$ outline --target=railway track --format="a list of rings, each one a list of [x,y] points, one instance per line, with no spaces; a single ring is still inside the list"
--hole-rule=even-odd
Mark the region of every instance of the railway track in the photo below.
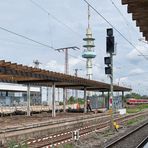
[[[57,120],[43,122],[35,123],[24,126],[25,125],[16,127],[12,128],[14,127],[8,128],[4,128],[0,130],[0,134],[4,133],[20,131],[34,128],[38,128],[42,127],[49,126],[57,124],[57,123],[60,124],[67,122],[68,123],[72,123],[76,121],[88,119],[92,120],[96,118],[96,117],[95,115],[84,115],[86,116],[82,116],[75,118],[58,119],[58,122],[57,121]],[[108,116],[110,115],[107,113],[103,113],[97,116],[97,117]],[[115,117],[117,116],[116,114]]]
[[[148,136],[136,147],[137,148],[143,148],[146,144],[147,142],[148,144]]]
[[[100,122],[101,121],[103,122],[110,117],[110,115],[106,113],[101,114],[95,115],[96,114],[87,115],[79,117],[74,118],[62,119],[54,121],[54,120],[50,122],[46,122],[41,124],[41,123],[33,125],[33,124],[26,127],[20,127],[16,128],[4,129],[0,131],[0,140],[3,140],[3,144],[8,143],[6,142],[12,140],[10,139],[15,139],[15,136],[19,142],[18,136],[20,135],[20,137],[25,135],[25,134],[29,136],[30,138],[30,133],[33,133],[32,135],[36,138],[35,139],[28,138],[28,141],[27,138],[25,143],[29,144],[31,143],[35,143],[36,141],[41,142],[39,141],[44,141],[46,140],[48,136],[46,135],[51,135],[48,137],[52,137],[52,139],[54,138],[55,134],[59,135],[60,131],[62,131],[66,128],[67,128],[67,132],[70,130],[74,130],[78,128],[78,127],[89,126],[90,122],[95,121],[95,120]],[[36,136],[34,136],[34,133],[39,133],[41,131],[41,135],[36,134]],[[38,137],[43,137],[41,138],[37,138]],[[58,133],[55,132],[58,131]],[[53,132],[54,134],[54,135],[52,134]],[[50,130],[49,132],[47,131]],[[58,135],[57,137],[59,137]],[[53,129],[55,130],[52,130]],[[65,131],[66,133],[66,130]],[[39,140],[36,140],[37,139]]]
[[[87,135],[91,133],[99,130],[106,129],[110,127],[110,116],[106,114],[103,115],[106,116],[105,120],[103,120],[103,116],[99,116],[98,118],[102,118],[102,122],[97,123],[96,121],[94,125],[86,124],[84,124],[84,126],[80,128],[75,127],[75,128],[65,130],[64,132],[60,132],[50,135],[52,134],[39,138],[27,140],[24,144],[23,142],[22,145],[27,144],[29,148],[42,148],[40,147],[46,148],[50,148],[54,146],[55,147],[61,144],[67,143],[72,141],[72,132],[76,130],[80,131],[79,132],[79,136],[82,137]],[[146,114],[148,112],[142,112],[140,113],[135,113],[137,114],[121,117],[119,117],[115,116],[115,121],[121,124],[125,122],[134,118],[136,118]],[[96,117],[94,116],[91,118],[86,120],[86,117],[84,121],[84,122],[88,122],[89,120],[96,119]],[[74,120],[70,121],[68,122],[70,123],[79,122],[81,121],[77,121]],[[62,123],[65,125],[68,123]],[[9,130],[10,133],[13,131]],[[17,148],[18,146],[16,145],[15,147]],[[37,128],[38,130],[40,129],[38,128]]]
[[[9,133],[19,131],[31,129],[36,128],[44,127],[53,125],[57,124],[57,121],[55,120],[56,121],[52,120],[54,121],[50,121],[35,123],[31,124],[24,126],[24,124],[21,128],[20,126],[12,128],[4,128],[0,130],[0,134],[5,133]],[[58,124],[61,124],[66,122],[68,123],[72,123],[76,121],[88,119],[89,118],[91,120],[95,119],[97,117],[94,115],[86,115],[84,116],[82,118],[82,116],[75,118],[76,119],[71,118],[64,120],[66,119],[58,119]],[[125,121],[125,122],[129,119],[127,118],[131,118],[133,117],[134,119],[136,115],[137,117],[145,112],[139,112],[141,113],[137,113],[133,116],[134,115],[130,115],[122,117],[121,116],[122,120],[124,117]],[[120,117],[118,117],[118,114],[116,114],[114,115],[114,119],[116,122],[120,122]],[[107,113],[103,113],[97,116],[98,117],[109,116],[109,114]]]
[[[67,143],[73,141],[72,136],[72,132],[73,132],[72,130],[64,133],[62,133],[55,135],[47,137],[44,137],[44,139],[38,139],[33,143],[29,145],[29,148],[50,148],[55,147],[61,144]],[[109,124],[110,126],[110,121],[106,121],[105,123],[102,123],[98,125],[89,126],[82,128],[76,130],[79,131],[79,137],[83,137],[87,135],[96,131],[98,131],[105,128],[109,128],[110,127]]]
[[[142,148],[148,141],[148,134],[143,131],[148,131],[148,121],[143,124],[139,126],[135,129],[129,132],[125,135],[115,140],[111,143],[106,146],[105,148],[126,148],[124,147],[133,148]]]
[[[56,135],[45,137],[43,138],[45,139],[37,139],[37,140],[33,142],[35,143],[30,143],[30,146],[28,147],[35,148],[50,148],[58,146],[58,145],[71,142],[73,140],[72,137],[72,132],[75,130],[79,130],[79,136],[82,137],[94,132],[104,129],[110,128],[110,120],[108,120],[108,121],[100,123],[95,125],[89,126],[83,127],[85,128],[75,129],[71,130],[64,133],[61,133]],[[115,121],[117,121],[121,124],[125,122],[134,118],[136,118],[142,115],[142,113],[139,113],[133,116],[128,116],[121,118],[116,118]]]
[[[131,114],[127,116],[115,118],[114,121],[120,124],[125,123],[130,119],[131,121],[131,119],[135,119],[135,118],[140,116],[146,113],[147,115],[147,111],[145,112],[141,112],[133,114]],[[120,122],[121,121],[123,122]]]

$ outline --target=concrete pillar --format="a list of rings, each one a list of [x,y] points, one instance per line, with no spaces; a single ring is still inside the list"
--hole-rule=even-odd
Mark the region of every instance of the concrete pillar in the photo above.
[[[60,88],[58,88],[58,102],[60,102]]]
[[[50,106],[50,102],[51,92],[49,92],[50,90],[48,85],[47,87],[47,105]]]
[[[56,116],[55,107],[55,83],[53,83],[52,86],[52,117],[55,117]]]
[[[63,88],[63,112],[66,112],[66,90],[67,89]]]
[[[27,84],[27,116],[30,116],[30,84]]]
[[[105,99],[104,92],[102,92],[102,96],[104,100],[103,101],[103,107],[105,108],[106,107],[106,103]]]
[[[87,100],[86,91],[86,87],[84,87],[84,113],[88,112],[87,111]]]
[[[122,91],[122,106],[124,109],[124,91]]]
[[[40,103],[42,106],[42,87],[40,87]]]

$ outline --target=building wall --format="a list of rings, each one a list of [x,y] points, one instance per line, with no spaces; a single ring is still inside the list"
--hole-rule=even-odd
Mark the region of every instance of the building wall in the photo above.
[[[20,106],[25,105],[27,104],[27,93],[25,92],[19,92],[15,93],[17,92],[0,91],[0,106],[15,106],[19,105],[17,106],[22,105]],[[41,105],[42,100],[41,99],[40,92],[31,92],[31,105]]]

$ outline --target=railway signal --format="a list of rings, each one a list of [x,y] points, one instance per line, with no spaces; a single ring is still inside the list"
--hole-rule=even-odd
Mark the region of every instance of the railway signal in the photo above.
[[[105,67],[105,74],[111,74],[111,58],[109,57],[104,57],[104,63],[109,67]]]
[[[114,53],[114,41],[113,30],[114,29],[111,28],[107,29],[107,33],[106,42],[106,52],[109,53]]]
[[[114,45],[115,40],[114,42],[113,30],[112,28],[108,28],[107,30],[106,45],[106,52],[109,53],[110,56],[109,57],[105,57],[104,59],[104,63],[108,66],[106,67],[105,68],[105,74],[107,74],[110,78],[111,83],[110,88],[111,94],[110,92],[110,97],[109,101],[110,100],[109,102],[113,102],[113,57],[115,50],[114,51],[115,43]],[[112,106],[112,103],[109,103],[110,108],[114,108]]]

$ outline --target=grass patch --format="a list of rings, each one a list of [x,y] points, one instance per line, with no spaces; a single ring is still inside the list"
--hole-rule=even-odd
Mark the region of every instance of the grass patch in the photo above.
[[[134,107],[128,107],[127,109],[127,113],[130,113],[128,114],[132,113],[136,113],[141,111],[145,109],[148,109],[148,104],[140,104],[142,105],[138,105]]]
[[[27,144],[23,144],[19,143],[14,140],[12,140],[8,142],[7,145],[8,148],[15,148],[16,144],[17,146],[17,148],[28,148]]]
[[[132,113],[136,113],[141,111],[141,109],[137,108],[127,108],[127,113],[130,113],[128,114]]]
[[[67,144],[66,144],[59,147],[60,148],[74,148],[74,145],[71,143]]]
[[[148,104],[143,104],[138,106],[142,108],[140,109],[148,109]]]
[[[137,124],[137,123],[142,121],[143,119],[144,121],[144,117],[138,117],[140,118],[130,120],[126,122],[128,123],[125,124],[130,125],[132,125]]]

